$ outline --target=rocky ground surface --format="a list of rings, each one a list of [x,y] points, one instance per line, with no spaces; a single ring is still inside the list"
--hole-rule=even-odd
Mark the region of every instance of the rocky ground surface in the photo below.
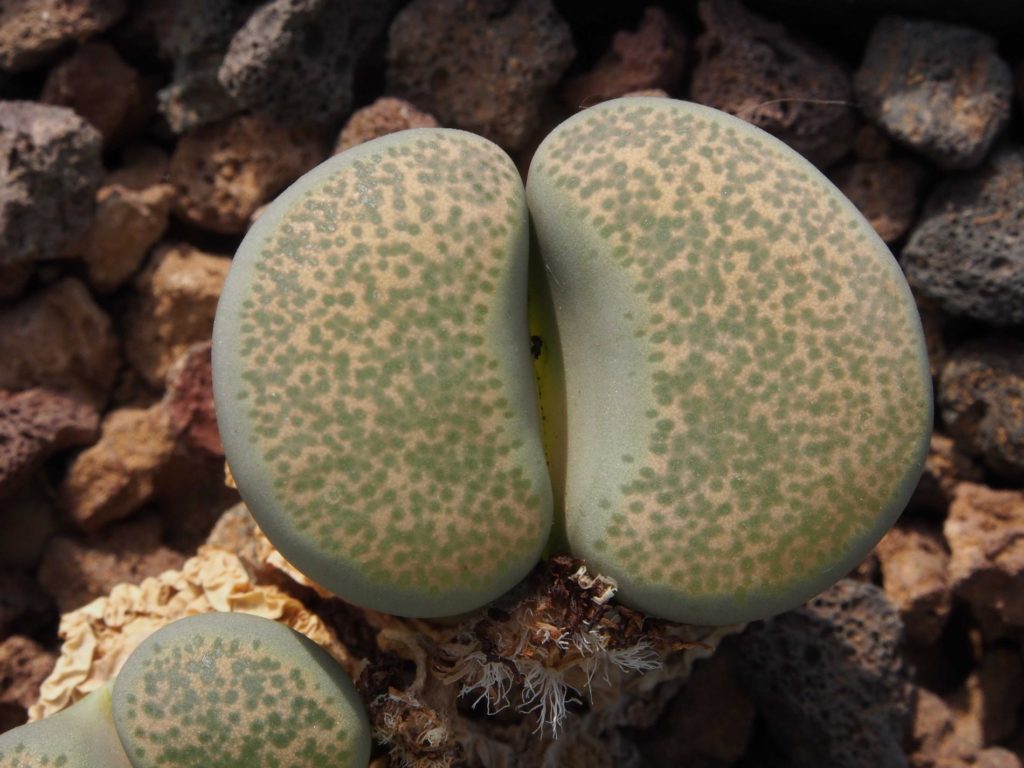
[[[65,616],[122,585],[181,571],[237,496],[226,484],[210,389],[210,336],[215,307],[235,247],[260,208],[298,176],[335,152],[394,130],[436,124],[471,130],[502,144],[523,168],[546,130],[581,107],[638,90],[691,99],[737,114],[781,138],[824,170],[859,207],[896,254],[919,301],[930,349],[936,396],[936,430],[920,487],[898,525],[850,577],[802,608],[749,627],[631,722],[591,733],[592,755],[627,755],[636,764],[715,768],[807,767],[1020,768],[1024,762],[1024,117],[1024,55],[1020,17],[1000,17],[995,2],[943,3],[943,18],[915,16],[917,2],[851,2],[825,16],[788,0],[706,0],[659,5],[513,0],[234,1],[230,0],[28,0],[0,5],[0,578],[0,731],[22,723],[59,657]],[[379,646],[384,626],[334,604],[318,608],[350,651]],[[420,765],[483,760],[452,745],[421,745]],[[218,526],[217,541],[241,552],[253,546],[252,532],[232,518]],[[400,692],[403,675],[392,670],[360,686]]]

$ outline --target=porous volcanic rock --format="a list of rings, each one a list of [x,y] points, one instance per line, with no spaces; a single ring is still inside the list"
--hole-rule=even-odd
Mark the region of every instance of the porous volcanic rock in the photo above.
[[[944,628],[951,609],[952,599],[948,576],[949,553],[939,530],[920,524],[901,524],[891,530],[876,547],[886,594],[900,612],[908,641],[922,645],[935,642]]]
[[[970,28],[932,20],[887,16],[879,21],[869,39],[863,61],[853,80],[861,109],[892,136],[947,169],[963,169],[978,166],[1009,119],[1013,83],[1010,67],[997,55],[995,38]]]
[[[439,124],[433,116],[418,109],[408,102],[391,97],[381,97],[372,104],[353,113],[340,133],[334,149],[335,154],[370,140],[395,132],[412,128],[427,127],[435,127]]]
[[[172,431],[184,445],[190,449],[209,456],[223,458],[224,452],[217,425],[212,386],[211,342],[207,341],[192,345],[172,366],[167,377],[167,387],[163,401],[169,417]]]
[[[902,744],[910,724],[911,696],[899,650],[903,632],[899,615],[882,590],[871,584],[844,579],[802,607],[753,625],[739,640],[740,667],[758,709],[772,730],[773,737],[786,749],[786,765],[796,768],[864,768],[901,768],[906,765]]]
[[[682,76],[686,60],[687,42],[681,29],[661,7],[648,5],[636,31],[619,31],[614,35],[610,48],[591,70],[572,79],[562,88],[562,97],[570,107],[576,109],[592,105],[601,101],[652,89],[674,91]]]
[[[1013,734],[1017,724],[1017,713],[1024,700],[1024,663],[1017,647],[997,646],[985,649],[978,666],[968,677],[963,686],[947,699],[953,712],[954,726],[959,741],[973,746],[978,749],[1001,742]]]
[[[11,0],[0,5],[0,68],[12,71],[26,70],[43,62],[62,45],[77,40],[83,40],[109,27],[120,18],[127,6],[126,0]]]
[[[0,390],[0,500],[9,501],[14,494],[21,490],[48,457],[60,451],[89,444],[97,438],[99,433],[99,412],[95,405],[84,400],[80,397],[38,388],[15,393]]]
[[[954,350],[942,370],[938,390],[938,401],[943,421],[950,433],[968,450],[983,457],[988,466],[1007,478],[1024,480],[1024,341],[1004,336],[995,336],[970,342]]]
[[[190,132],[179,141],[171,158],[169,172],[171,181],[179,190],[174,214],[195,226],[218,233],[237,234],[244,232],[254,211],[327,156],[326,142],[318,132],[286,127],[260,115],[243,115]]]
[[[184,555],[162,545],[160,519],[153,517],[112,524],[100,533],[84,538],[59,536],[52,539],[43,554],[38,575],[39,582],[53,597],[61,613],[66,613],[110,592],[113,587],[122,583],[139,583],[145,578],[158,575],[168,570],[180,569],[186,559]]]
[[[69,248],[89,226],[93,211],[93,196],[102,178],[101,137],[95,128],[68,108],[21,101],[0,101],[0,265],[67,256]]]
[[[855,123],[850,77],[842,65],[828,53],[792,35],[781,25],[772,23],[748,11],[736,0],[703,1],[698,8],[705,30],[696,42],[699,60],[692,78],[691,99],[736,115],[776,136],[818,166],[825,167],[849,152],[854,136]]]
[[[1024,627],[1024,538],[1020,535],[1024,527],[1024,492],[1017,490],[994,490],[981,485],[965,482],[957,486],[944,528],[944,534],[951,551],[950,580],[954,593],[972,604],[994,610],[1007,624]]]
[[[482,135],[511,151],[522,147],[534,129],[543,99],[569,66],[575,55],[570,29],[550,0],[414,0],[397,15],[390,28],[388,49],[387,91],[438,117],[442,124],[460,128]]]
[[[333,126],[352,109],[354,73],[373,43],[381,37],[398,4],[398,0],[376,0],[372,2],[353,2],[349,0],[272,0],[260,5],[233,36],[218,72],[218,80],[236,103],[290,123],[299,115],[305,120]]]
[[[913,509],[926,511],[938,516],[944,517],[953,498],[956,485],[962,481],[981,482],[984,477],[984,470],[970,455],[962,450],[953,439],[946,435],[936,432],[931,435],[929,450],[921,477],[908,506]]]
[[[10,635],[0,645],[0,708],[13,707],[19,710],[20,722],[27,720],[27,709],[37,701],[41,683],[51,672],[56,662],[56,654],[45,649],[32,639],[22,635]]]
[[[104,404],[114,382],[119,364],[118,343],[109,317],[98,307],[85,286],[75,278],[66,278],[0,312],[0,389],[19,390],[41,386],[81,394],[96,404]]]
[[[914,222],[919,203],[919,192],[925,175],[923,167],[911,158],[859,160],[834,168],[830,174],[831,179],[867,219],[882,239],[890,244],[899,239],[908,231]]]
[[[114,47],[106,42],[92,41],[77,49],[72,55],[50,70],[40,97],[42,102],[71,108],[100,132],[106,145],[119,143],[139,133],[155,110],[155,91],[152,82],[126,63]]]
[[[163,404],[158,403],[146,409],[126,408],[111,411],[103,418],[100,441],[77,456],[70,465],[58,491],[58,503],[71,520],[84,531],[96,531],[111,521],[125,517],[138,509],[155,494],[159,475],[174,455],[175,442]]]
[[[135,280],[136,293],[124,317],[126,357],[152,389],[163,391],[167,373],[174,362],[186,352],[191,345],[210,339],[218,300],[231,263],[229,258],[207,254],[187,245],[165,244],[158,247],[147,267]]]
[[[902,252],[901,261],[909,282],[916,292],[935,301],[949,314],[969,317],[999,326],[1024,323],[1024,219],[1020,215],[1020,202],[1024,197],[1024,148],[1007,146],[993,154],[986,164],[974,172],[949,177],[940,183],[926,202],[925,209]]]

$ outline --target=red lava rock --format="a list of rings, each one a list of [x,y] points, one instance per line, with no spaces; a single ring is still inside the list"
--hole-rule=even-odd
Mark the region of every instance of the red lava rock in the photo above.
[[[937,433],[933,433],[921,478],[908,506],[916,509],[928,511],[944,517],[953,498],[956,485],[962,481],[981,482],[984,476],[984,471],[969,455],[960,450],[950,437]]]
[[[857,160],[834,169],[829,175],[839,188],[868,220],[882,239],[888,243],[896,241],[906,233],[914,222],[919,202],[919,193],[924,177],[924,169],[912,160],[906,158],[897,160],[884,159],[867,161]]]
[[[402,130],[421,127],[435,127],[439,122],[431,115],[419,110],[413,105],[405,101],[391,97],[382,97],[370,105],[354,112],[341,131],[334,149],[335,154],[373,139]]]
[[[151,387],[158,391],[163,389],[167,373],[173,363],[193,344],[211,339],[217,302],[230,266],[230,258],[207,254],[186,245],[166,244],[158,247],[148,266],[135,280],[136,294],[130,303],[124,319],[125,331],[124,343],[126,357]]]
[[[997,472],[1011,479],[1024,479],[1024,341],[998,336],[971,342],[954,350],[941,373],[938,390],[938,400],[943,420],[949,431],[967,449],[983,457],[987,465]]]
[[[388,45],[387,92],[409,101],[432,114],[445,124],[475,132],[510,150],[520,149],[529,138],[548,90],[557,83],[576,55],[570,31],[550,0],[414,0],[397,15],[391,25]]]
[[[111,521],[128,516],[154,496],[159,474],[171,460],[175,449],[175,443],[164,407],[159,403],[147,409],[124,408],[109,412],[103,419],[100,441],[77,456],[70,465],[58,492],[58,504],[77,526],[86,531],[95,531]]]
[[[644,764],[667,766],[734,765],[743,755],[752,736],[756,712],[752,703],[737,678],[735,653],[730,645],[723,645],[714,655],[695,664],[691,675],[681,692],[671,700],[655,726],[639,735],[636,741],[643,755]]]
[[[42,102],[71,108],[96,128],[107,145],[119,143],[141,131],[155,110],[155,89],[151,82],[124,61],[113,46],[104,42],[90,42],[76,50],[73,54],[50,71],[40,97]]]
[[[99,433],[99,413],[96,407],[78,397],[42,389],[32,389],[18,393],[11,393],[0,389],[0,499],[8,500],[20,490],[50,456],[62,450],[89,444],[97,438]]]
[[[60,611],[66,613],[110,592],[119,583],[140,583],[145,577],[155,576],[167,570],[180,569],[186,556],[161,545],[161,525],[159,519],[151,517],[111,525],[100,534],[85,538],[56,537],[50,542],[43,555],[38,574],[39,582],[53,597]]]
[[[937,302],[946,312],[1001,326],[1024,323],[1024,220],[1020,216],[1020,200],[1024,198],[1024,149],[1008,144],[991,156],[978,171],[950,176],[939,184],[926,202],[925,209],[902,251],[901,260],[909,282],[916,292]]]
[[[697,40],[699,61],[693,75],[691,93],[693,100],[736,115],[776,136],[819,167],[830,165],[848,152],[853,142],[855,124],[851,81],[845,69],[827,53],[791,36],[786,29],[745,10],[738,0],[703,1],[698,9],[706,30]]]
[[[174,214],[195,226],[224,234],[244,233],[253,211],[327,156],[326,144],[317,133],[301,129],[284,127],[258,115],[244,115],[190,132],[178,142],[170,162],[170,178],[179,190]]]
[[[213,457],[223,458],[224,450],[219,435],[213,398],[211,360],[211,342],[204,342],[192,346],[171,368],[167,378],[167,388],[164,401],[173,433],[189,448]]]
[[[95,404],[104,403],[114,382],[119,363],[118,345],[109,317],[97,306],[85,286],[76,279],[66,278],[0,312],[0,389],[19,390],[40,386],[81,394]]]
[[[892,529],[876,547],[886,594],[900,612],[907,639],[913,643],[924,645],[935,642],[941,634],[951,609],[952,600],[947,571],[950,557],[940,532],[924,525],[901,525]]]
[[[1005,647],[985,648],[977,669],[969,675],[962,688],[948,699],[953,713],[954,727],[959,741],[979,748],[996,744],[1014,733],[1017,723],[1017,712],[1024,700],[1024,666],[1018,649]]]
[[[683,32],[659,6],[647,6],[639,27],[635,32],[619,31],[613,37],[611,47],[592,70],[569,81],[562,90],[562,97],[570,107],[577,108],[589,106],[605,100],[652,89],[675,90],[682,76],[688,47]]]
[[[974,760],[976,748],[973,744],[961,742],[954,729],[953,714],[946,702],[939,696],[926,688],[916,688],[911,745],[908,761],[909,768],[967,768]]]
[[[46,60],[51,53],[66,43],[76,40],[83,40],[109,27],[121,17],[127,5],[126,0],[16,0],[0,4],[0,68],[12,71],[19,71],[29,69]]]
[[[96,208],[94,222],[83,239],[80,254],[86,265],[90,283],[99,293],[108,293],[118,288],[138,269],[150,248],[159,240],[166,228],[175,197],[175,187],[167,183],[162,183],[139,190],[116,184],[102,186],[96,196]]]
[[[955,593],[970,603],[995,610],[1005,623],[1024,627],[1024,535],[1024,492],[1017,490],[995,490],[971,483],[962,483],[957,486],[944,529],[945,537],[951,550],[950,581]]]
[[[93,211],[93,196],[100,182],[102,171],[100,134],[90,124],[67,108],[27,102],[0,101],[0,265],[67,256],[70,248],[89,226]]]
[[[46,592],[42,590],[37,582],[25,574],[0,567],[0,637],[5,637],[17,633],[32,635],[45,623],[52,618],[52,605]]]
[[[903,744],[911,713],[911,689],[907,681],[899,648],[903,633],[899,615],[882,590],[870,584],[844,579],[800,608],[753,625],[739,638],[738,651],[741,675],[774,740],[786,751],[784,764],[793,768],[858,768],[862,766],[894,767],[905,765]]]
[[[1009,119],[1013,83],[1009,66],[997,55],[995,39],[976,30],[936,21],[887,16],[878,22],[868,42],[863,61],[854,81],[858,100],[864,112],[896,139],[927,156],[945,169],[963,169],[977,166]]]
[[[0,643],[0,707],[13,707],[19,710],[21,723],[27,719],[27,709],[37,701],[41,683],[49,676],[56,662],[56,654],[46,650],[30,638],[20,635],[12,635]]]
[[[218,81],[239,105],[291,123],[297,115],[321,125],[334,125],[351,110],[353,82],[356,70],[362,64],[373,43],[380,37],[398,5],[398,0],[375,0],[371,2],[352,2],[348,0],[271,0],[260,4],[233,36],[217,74]]]

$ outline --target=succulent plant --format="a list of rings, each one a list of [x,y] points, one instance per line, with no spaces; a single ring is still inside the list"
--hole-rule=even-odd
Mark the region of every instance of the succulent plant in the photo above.
[[[261,215],[237,251],[219,306],[214,331],[214,385],[220,428],[233,476],[257,521],[284,556],[316,582],[354,602],[397,615],[445,616],[477,608],[514,586],[537,563],[551,527],[551,493],[540,434],[527,331],[528,224],[523,187],[512,161],[490,141],[462,131],[422,128],[379,139],[332,158],[296,182]]]
[[[225,450],[239,489],[269,538],[297,568],[346,599],[384,612],[425,617],[455,614],[481,606],[510,588],[538,561],[547,538],[617,581],[623,603],[678,622],[722,624],[762,617],[800,603],[842,576],[882,536],[906,503],[924,461],[931,420],[930,382],[921,326],[909,290],[892,255],[851,204],[812,166],[771,136],[721,112],[672,100],[631,98],[608,102],[573,117],[549,135],[534,157],[525,194],[535,231],[528,331],[526,203],[514,166],[496,146],[458,130],[416,129],[369,142],[330,160],[295,183],[260,217],[238,252],[219,307],[214,336],[214,387]],[[536,394],[528,357],[530,332],[541,338]]]
[[[807,161],[766,133],[717,110],[665,99],[626,98],[598,106],[564,121],[539,147],[530,169],[526,192],[548,278],[564,364],[567,432],[564,516],[568,547],[593,570],[617,579],[622,602],[664,618],[699,624],[723,624],[763,617],[797,605],[830,585],[858,563],[890,527],[909,499],[923,465],[932,418],[931,382],[919,317],[903,275],[886,246],[848,200]]]
[[[20,726],[0,735],[0,765],[4,768],[132,768],[117,736],[111,710],[111,698],[112,682],[108,682],[68,708],[43,720]]]
[[[148,636],[129,657],[117,677],[66,710],[0,735],[0,767],[11,768],[318,768],[329,765],[344,768],[363,768],[370,760],[370,728],[367,715],[353,685],[339,665],[325,651],[304,636],[272,620],[238,613],[214,613],[182,618]]]

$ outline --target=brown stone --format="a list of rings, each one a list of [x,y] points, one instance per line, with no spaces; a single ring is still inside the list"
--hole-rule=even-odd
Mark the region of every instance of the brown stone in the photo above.
[[[1021,758],[1009,750],[1001,747],[992,747],[979,752],[974,768],[1021,768],[1022,765]]]
[[[550,0],[414,0],[402,9],[391,24],[387,52],[387,91],[435,115],[442,124],[465,129],[483,136],[511,151],[522,148],[536,125],[543,101],[565,72],[575,56],[571,30]]]
[[[69,467],[58,493],[59,505],[81,529],[94,532],[111,521],[130,515],[154,495],[159,474],[172,458],[175,443],[164,408],[159,403],[147,409],[124,408],[112,411],[104,417],[100,441],[77,456]]]
[[[165,230],[175,197],[175,188],[166,182],[139,190],[115,184],[101,187],[96,196],[97,205],[93,224],[83,240],[81,255],[86,264],[90,283],[98,292],[105,293],[115,290],[138,269],[150,248],[157,242]]]
[[[980,482],[983,478],[984,472],[980,465],[967,454],[960,450],[951,438],[940,433],[932,433],[928,454],[922,474],[909,505],[915,509],[925,510],[940,515],[945,516],[957,484],[963,481]]]
[[[675,90],[682,75],[687,51],[686,40],[682,31],[661,7],[647,6],[636,32],[620,31],[613,36],[611,47],[590,71],[574,78],[567,83],[562,92],[563,99],[573,108],[582,108],[605,100],[652,89]]]
[[[32,264],[28,262],[22,262],[11,264],[0,264],[0,302],[15,300],[21,296],[28,284],[32,276],[33,268]]]
[[[40,685],[53,669],[56,662],[56,655],[46,650],[30,638],[20,635],[12,635],[0,643],[0,705],[13,705],[22,711],[22,722],[27,716],[27,709],[37,702]]]
[[[1024,666],[1018,649],[1005,647],[985,648],[978,668],[970,674],[962,687],[949,698],[957,739],[978,749],[1001,741],[1013,734],[1017,724],[1017,712],[1024,699]]]
[[[943,531],[951,549],[950,580],[955,593],[971,603],[994,609],[1006,623],[1024,627],[1024,535],[1024,492],[1017,490],[993,490],[984,486],[964,482],[957,486]]]
[[[340,134],[334,149],[335,154],[373,139],[402,130],[423,127],[435,127],[439,124],[433,116],[418,109],[408,102],[392,97],[381,97],[372,104],[356,111],[348,120]]]
[[[93,403],[103,404],[113,384],[118,367],[118,344],[109,318],[95,303],[86,287],[77,279],[67,278],[0,312],[0,389],[18,390],[41,386],[82,394]]]
[[[106,186],[120,186],[133,190],[142,191],[169,181],[169,156],[160,148],[151,144],[139,143],[127,147],[122,153],[122,164],[107,174],[102,183]]]
[[[916,689],[912,734],[912,744],[908,759],[909,768],[969,768],[968,760],[972,758],[975,747],[959,741],[954,729],[953,714],[946,702],[939,696],[924,687]]]
[[[18,492],[51,455],[70,448],[86,445],[94,441],[99,435],[99,412],[95,406],[79,397],[38,388],[14,394],[0,389],[0,500],[8,500]]]
[[[858,160],[835,169],[830,175],[833,181],[865,217],[883,240],[888,243],[896,241],[906,233],[914,222],[919,204],[919,193],[925,175],[923,167],[911,159]]]
[[[117,144],[140,132],[155,110],[155,86],[123,60],[114,47],[107,43],[95,41],[81,46],[72,55],[50,70],[39,100],[46,103],[69,107],[91,123],[101,134],[106,145]]]
[[[876,548],[880,562],[884,588],[887,595],[900,612],[908,642],[920,644],[928,644],[936,641],[942,632],[951,609],[951,594],[947,573],[949,554],[939,531],[923,525],[907,525],[896,526],[882,540]]]
[[[219,435],[213,398],[210,342],[202,342],[191,347],[172,367],[167,378],[167,388],[164,399],[172,430],[187,447],[210,456],[223,458],[224,450]]]
[[[828,53],[792,36],[786,28],[747,11],[737,0],[703,1],[698,9],[706,30],[697,41],[699,60],[693,76],[690,94],[695,101],[729,112],[775,135],[816,165],[824,167],[841,158],[852,146],[855,123],[850,77],[842,65]]]
[[[29,69],[46,60],[51,53],[66,43],[76,40],[82,40],[112,25],[124,12],[127,5],[126,0],[13,0],[0,5],[0,69],[19,71]]]
[[[229,258],[206,254],[190,246],[167,244],[158,247],[146,269],[136,278],[136,292],[124,318],[126,357],[152,388],[163,391],[166,376],[172,364],[186,352],[191,345],[211,338],[217,302],[231,263]]]
[[[317,133],[295,128],[283,127],[260,115],[242,115],[190,132],[179,141],[170,161],[170,178],[179,190],[175,213],[182,219],[203,229],[226,234],[238,234],[245,231],[250,217],[259,205],[271,199],[302,174],[327,157],[326,145]]]
[[[99,534],[84,538],[54,537],[43,554],[38,577],[41,584],[53,597],[62,613],[66,613],[110,592],[119,583],[137,583],[150,576],[156,576],[167,570],[179,569],[185,560],[185,555],[161,545],[161,524],[158,518],[148,517],[143,519],[113,524]]]

